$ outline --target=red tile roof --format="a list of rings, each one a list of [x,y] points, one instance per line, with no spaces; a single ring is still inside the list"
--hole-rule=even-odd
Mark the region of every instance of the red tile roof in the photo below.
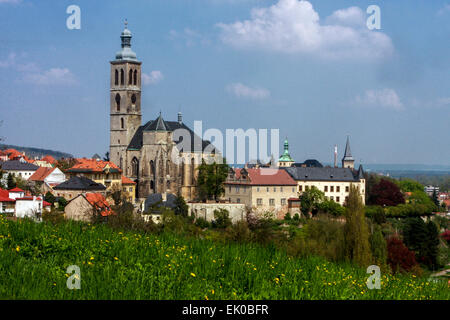
[[[48,155],[47,155],[43,157],[42,160],[47,162],[51,164],[55,164],[57,162],[52,156]]]
[[[15,202],[15,200],[10,198],[9,197],[9,192],[8,190],[4,190],[0,188],[0,202]]]
[[[137,183],[128,178],[124,176],[122,176],[122,185],[134,185]]]
[[[89,203],[97,209],[101,210],[101,212],[100,212],[102,216],[108,216],[114,214],[114,213],[111,209],[109,204],[105,198],[102,194],[94,193],[86,193],[85,197]]]
[[[53,205],[52,204],[48,202],[44,201],[43,202],[43,206],[46,207]]]
[[[21,192],[25,192],[25,191],[21,189],[16,187],[17,188],[14,188],[8,191],[11,192],[15,192],[13,193]]]
[[[250,181],[238,181],[238,183],[241,183],[253,185],[281,185],[296,186],[297,184],[295,180],[283,169],[261,168],[256,169],[245,169],[248,173]],[[236,178],[240,179],[241,171],[244,169],[235,169]],[[229,183],[236,183],[231,181]]]
[[[43,167],[39,167],[38,170],[36,170],[32,176],[30,176],[29,180],[34,181],[44,181],[44,179],[50,175],[55,169],[56,168]]]
[[[91,159],[82,158],[80,159],[75,159],[77,160],[77,164],[76,164],[67,171],[71,172],[69,171],[80,172],[96,172],[100,173],[104,171],[105,167],[109,165],[110,168],[119,172],[121,172],[120,168],[113,163],[114,162]]]

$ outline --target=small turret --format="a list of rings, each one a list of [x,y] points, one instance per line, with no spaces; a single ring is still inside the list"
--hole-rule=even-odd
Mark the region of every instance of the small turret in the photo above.
[[[354,158],[352,157],[349,140],[349,136],[347,136],[347,140],[345,150],[344,156],[342,160],[342,167],[345,168],[349,168],[354,169]]]

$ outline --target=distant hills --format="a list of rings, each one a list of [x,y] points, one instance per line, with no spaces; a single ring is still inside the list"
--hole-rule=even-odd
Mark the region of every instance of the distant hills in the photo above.
[[[38,148],[17,146],[15,145],[0,144],[0,150],[11,149],[15,149],[21,152],[25,153],[25,155],[31,159],[35,159],[33,158],[38,157],[40,158],[44,156],[49,155],[55,158],[55,159],[68,158],[73,158],[73,155],[66,153],[58,151],[51,150]]]

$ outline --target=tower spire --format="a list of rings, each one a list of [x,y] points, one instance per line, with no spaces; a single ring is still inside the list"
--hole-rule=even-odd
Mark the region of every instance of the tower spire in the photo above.
[[[121,34],[121,44],[122,50],[116,53],[116,59],[118,60],[137,61],[137,59],[136,55],[131,49],[131,43],[132,35],[131,31],[127,28],[128,24],[127,18],[126,20],[125,18],[124,25],[124,29]]]
[[[350,147],[349,136],[347,136],[346,146],[345,149],[344,156],[342,160],[342,167],[345,168],[354,168],[354,159],[352,156]]]

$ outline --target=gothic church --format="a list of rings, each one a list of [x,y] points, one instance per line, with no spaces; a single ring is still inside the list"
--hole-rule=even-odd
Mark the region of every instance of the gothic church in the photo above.
[[[179,112],[177,121],[165,121],[160,113],[158,118],[142,125],[141,100],[141,70],[142,62],[138,61],[136,55],[131,48],[132,35],[125,22],[125,28],[121,35],[121,49],[116,55],[116,59],[110,62],[111,68],[110,97],[110,160],[123,170],[123,174],[136,182],[136,198],[142,201],[153,193],[179,193],[187,200],[193,200],[196,194],[195,181],[198,173],[196,169],[203,159],[210,157],[216,159],[219,155],[211,143],[200,138],[182,122],[182,116]],[[178,134],[179,130],[189,134],[188,139]],[[178,161],[173,161],[175,153]]]

